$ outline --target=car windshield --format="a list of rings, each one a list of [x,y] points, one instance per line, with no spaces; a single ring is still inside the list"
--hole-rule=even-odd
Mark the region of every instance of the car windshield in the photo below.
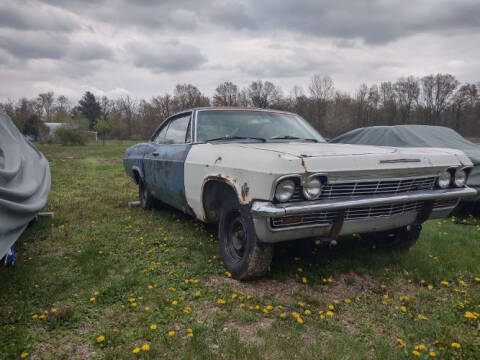
[[[325,142],[321,135],[303,119],[297,115],[279,112],[232,110],[205,110],[198,112],[197,119],[197,141],[200,142],[225,140],[226,141],[290,141],[294,140],[303,141]]]

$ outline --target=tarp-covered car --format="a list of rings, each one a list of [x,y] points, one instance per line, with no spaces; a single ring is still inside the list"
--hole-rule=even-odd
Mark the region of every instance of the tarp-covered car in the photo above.
[[[405,149],[328,143],[300,116],[288,112],[259,109],[217,108],[198,108],[184,111],[169,118],[154,132],[149,142],[138,144],[127,149],[124,156],[125,171],[138,185],[141,206],[147,210],[156,199],[194,216],[201,221],[218,224],[219,248],[224,265],[235,279],[245,279],[260,275],[269,269],[273,251],[272,243],[310,238],[332,241],[340,235],[355,234],[380,239],[382,245],[397,249],[408,249],[419,238],[421,223],[430,218],[447,216],[461,198],[474,196],[478,193],[464,184],[472,163],[462,151],[449,149]]]
[[[395,126],[375,126],[356,129],[343,134],[330,141],[334,143],[383,146],[402,147],[415,147],[448,148],[457,149],[463,151],[470,159],[474,165],[469,175],[467,183],[470,186],[480,190],[480,145],[472,143],[452,129],[440,126],[418,125],[397,125]],[[478,211],[478,198],[476,204]]]
[[[46,204],[51,184],[51,176],[48,161],[19,131],[7,115],[0,113],[0,260],[4,257],[31,221]]]

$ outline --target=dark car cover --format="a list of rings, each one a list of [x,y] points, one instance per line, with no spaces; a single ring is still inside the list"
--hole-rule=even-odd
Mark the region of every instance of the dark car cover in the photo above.
[[[480,145],[475,144],[467,140],[455,131],[446,127],[422,125],[399,125],[395,126],[378,126],[355,129],[339,136],[330,141],[336,143],[371,145],[401,147],[426,147],[449,148],[461,150],[468,156],[474,165],[468,180],[468,185],[476,187],[480,187]]]
[[[46,204],[51,184],[51,179],[48,161],[19,131],[7,115],[0,113],[0,259],[4,256],[25,229],[29,223]]]

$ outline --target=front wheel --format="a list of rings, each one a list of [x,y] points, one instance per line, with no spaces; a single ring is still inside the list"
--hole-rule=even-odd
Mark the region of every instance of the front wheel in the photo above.
[[[374,245],[378,248],[382,248],[387,249],[403,251],[409,250],[417,241],[420,235],[422,227],[420,224],[413,224],[389,231],[363,234],[361,235],[364,240],[366,240]]]
[[[259,242],[256,236],[252,219],[247,208],[241,206],[234,196],[229,196],[223,202],[220,214],[219,225],[219,244],[221,257],[225,267],[232,275],[232,277],[238,280],[245,280],[260,276],[268,271],[270,266],[273,255],[273,247]]]
[[[154,200],[152,196],[149,192],[142,179],[140,179],[138,184],[139,188],[139,197],[140,205],[144,210],[148,210],[152,208]]]

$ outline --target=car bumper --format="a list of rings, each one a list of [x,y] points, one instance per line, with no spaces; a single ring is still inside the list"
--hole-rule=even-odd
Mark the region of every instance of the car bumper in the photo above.
[[[270,219],[291,216],[302,216],[322,212],[334,212],[338,214],[354,209],[383,206],[392,206],[396,204],[406,204],[416,202],[429,203],[437,201],[458,200],[477,196],[477,190],[465,186],[465,188],[416,192],[414,193],[339,199],[276,204],[270,202],[256,201],[252,204],[251,211],[257,236],[259,240],[267,243],[314,237],[328,237],[335,228],[335,222],[314,224],[302,224],[279,228],[274,228]],[[342,219],[339,229],[335,229],[335,235],[342,235],[389,230],[407,225],[418,221],[419,211],[414,210],[386,216],[378,216],[361,219]],[[426,218],[439,218],[448,216],[458,202],[446,207],[435,207],[427,212]]]

